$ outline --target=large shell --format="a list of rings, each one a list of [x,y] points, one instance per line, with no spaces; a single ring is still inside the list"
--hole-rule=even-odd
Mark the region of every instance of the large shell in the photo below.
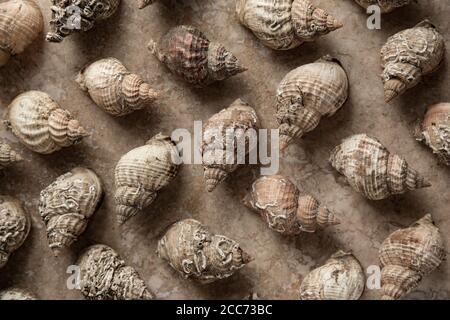
[[[358,260],[351,254],[340,251],[335,254],[322,266],[312,271],[304,278],[300,288],[300,300],[358,300],[361,296],[364,290],[365,284],[365,277],[364,272]]]
[[[357,191],[369,199],[374,200],[379,200],[384,199],[392,195],[404,193],[408,191],[431,186],[416,170],[412,169],[404,159],[398,155],[392,154],[376,139],[364,134],[359,134],[348,137],[338,146],[333,150],[330,159],[330,163],[337,171],[345,176],[348,183]]]
[[[8,196],[0,196],[0,269],[6,264],[10,255],[19,248],[21,247],[27,237],[31,227],[31,221],[29,216],[24,210],[18,200]]]
[[[245,156],[249,153],[252,146],[246,138],[252,134],[251,129],[257,135],[256,131],[259,127],[259,121],[255,110],[246,103],[238,99],[227,108],[214,115],[204,124],[201,150],[203,158],[204,176],[207,190],[210,192],[231,173],[237,169],[239,158],[243,158],[244,154],[238,154],[238,145],[245,145]],[[227,150],[227,146],[231,148],[234,150]]]
[[[0,3],[0,67],[6,64],[10,57],[16,54],[19,54],[25,50],[25,48],[33,42],[43,30],[43,18],[39,7],[34,0],[11,0]]]
[[[82,90],[87,91],[94,102],[104,110],[114,116],[123,116],[143,108],[148,105],[156,99],[157,94],[139,75],[129,72],[123,64],[118,60],[114,58],[105,58],[97,61],[84,68],[78,75],[76,80],[80,86]]]
[[[323,10],[314,6],[309,0],[236,0],[236,12],[239,20],[243,25],[247,27],[261,40],[263,44],[273,49],[280,50],[287,50],[297,47],[303,43],[309,41],[313,41],[319,37],[337,29],[342,27],[342,24],[333,17]]]
[[[161,134],[158,134],[148,141],[146,145],[133,149],[122,157],[118,163],[115,170],[115,180],[116,190],[115,195],[117,220],[121,224],[147,207],[153,202],[156,197],[159,190],[165,187],[174,179],[178,172],[179,162],[179,153],[177,148],[170,138]]]
[[[127,266],[115,250],[105,245],[98,244],[90,247],[85,250],[79,258],[77,264],[80,268],[80,285],[82,294],[88,299],[95,300],[149,300],[155,298],[134,268]]]
[[[23,160],[23,158],[14,150],[13,150],[9,144],[5,143],[0,140],[0,169],[2,169],[7,167],[17,162],[19,162]]]
[[[408,5],[414,1],[412,0],[355,0],[358,4],[365,8],[367,8],[372,5],[376,5],[380,7],[382,13],[388,13],[398,8]]]
[[[49,246],[53,251],[56,256],[61,249],[69,247],[83,233],[87,226],[89,220],[97,208],[103,194],[102,185],[100,180],[94,172],[85,168],[74,168],[73,170],[57,178],[56,181],[43,190],[40,195],[39,212],[47,227],[47,234]]]
[[[203,33],[194,27],[182,25],[171,29],[162,37],[158,43],[152,40],[149,42],[149,50],[174,73],[193,85],[201,87],[216,81],[224,80],[230,77],[246,70],[240,63],[234,55],[225,49],[223,45],[215,42],[210,42]]]
[[[335,216],[327,207],[322,205],[313,197],[300,191],[288,178],[280,175],[264,176],[258,179],[253,183],[251,192],[247,194],[243,201],[246,206],[259,213],[270,228],[280,233],[289,235],[298,234],[302,232],[314,232],[318,229],[331,225],[339,224],[339,220]]]
[[[381,280],[382,288],[382,299],[392,300],[401,298],[417,287],[423,277],[434,271],[441,263],[445,259],[446,253],[443,241],[438,229],[435,225],[430,214],[428,214],[408,228],[395,231],[382,243],[379,251],[379,255],[382,268]]]
[[[64,38],[77,31],[87,31],[94,27],[95,22],[109,18],[116,12],[120,4],[120,0],[52,0],[52,7],[51,5],[52,16],[50,22],[50,32],[47,33],[46,40],[52,42],[62,42]]]
[[[441,64],[444,58],[445,52],[445,44],[444,39],[433,24],[426,20],[413,28],[404,30],[390,37],[381,50],[382,66],[384,70],[382,74],[382,78],[384,85],[386,103],[402,94],[407,90],[415,86],[421,81],[422,77],[435,71]]]
[[[5,123],[26,147],[35,152],[43,154],[49,154],[69,146],[79,143],[87,134],[85,130],[78,121],[73,118],[69,111],[61,108],[48,94],[38,91],[28,91],[17,96],[11,103],[8,108]]]
[[[37,300],[37,297],[33,294],[25,290],[18,288],[10,288],[0,291],[0,300]]]
[[[249,255],[243,251],[237,242],[221,235],[214,235],[203,225],[200,222],[193,219],[187,219],[178,222],[172,225],[158,244],[157,252],[158,256],[167,261],[170,265],[186,279],[190,279],[203,284],[210,283],[231,276],[235,271],[240,269],[246,265],[251,259]]]
[[[292,140],[299,138],[316,127],[323,116],[332,116],[341,108],[347,99],[349,86],[348,79],[345,71],[337,60],[329,56],[325,56],[314,63],[304,65],[295,69],[286,75],[279,85],[277,92],[277,119],[279,124],[280,134],[280,149],[284,150]]]

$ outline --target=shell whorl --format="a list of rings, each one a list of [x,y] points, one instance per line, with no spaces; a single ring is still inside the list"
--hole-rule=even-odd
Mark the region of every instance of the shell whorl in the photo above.
[[[0,169],[2,169],[12,165],[23,160],[23,159],[9,144],[5,143],[0,140]]]

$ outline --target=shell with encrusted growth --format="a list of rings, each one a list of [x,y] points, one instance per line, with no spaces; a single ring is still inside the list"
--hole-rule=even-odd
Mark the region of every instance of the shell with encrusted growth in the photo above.
[[[3,301],[10,300],[37,300],[37,297],[32,293],[22,289],[18,288],[9,288],[4,290],[0,291],[0,300],[5,300]]]
[[[0,140],[0,169],[3,169],[14,164],[15,163],[22,161],[23,159],[9,144],[5,143]]]
[[[368,8],[369,6],[376,5],[380,8],[382,13],[388,13],[398,8],[408,5],[414,1],[412,0],[355,0],[358,4],[365,8]]]

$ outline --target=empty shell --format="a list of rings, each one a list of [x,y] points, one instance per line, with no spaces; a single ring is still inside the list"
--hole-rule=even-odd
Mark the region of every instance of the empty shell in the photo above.
[[[25,290],[18,288],[10,288],[0,291],[0,300],[37,300],[37,297],[33,294]]]
[[[19,162],[23,160],[21,156],[14,151],[11,147],[11,146],[6,143],[5,143],[0,140],[0,169],[3,169],[17,162]]]
[[[408,5],[414,1],[412,0],[355,0],[358,4],[365,8],[367,8],[370,6],[374,5],[378,6],[381,10],[382,13],[388,13],[398,8]]]

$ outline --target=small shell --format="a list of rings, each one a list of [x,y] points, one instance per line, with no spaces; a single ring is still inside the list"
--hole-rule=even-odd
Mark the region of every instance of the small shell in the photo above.
[[[0,300],[37,300],[38,298],[33,294],[25,290],[18,288],[11,288],[0,291]]]
[[[154,101],[158,94],[138,75],[129,72],[121,62],[113,57],[96,61],[85,68],[79,73],[76,80],[80,86],[82,90],[87,91],[94,102],[107,112],[114,116],[123,116],[131,113],[136,110],[140,110]]]
[[[180,26],[173,28],[162,37],[158,43],[152,40],[149,42],[149,50],[175,74],[182,78],[189,83],[201,87],[208,85],[216,81],[220,81],[247,70],[240,63],[234,55],[225,49],[223,45],[215,42],[210,42],[202,32],[191,26]]]
[[[315,198],[310,195],[302,193],[288,178],[280,175],[264,176],[258,179],[253,183],[251,192],[247,194],[243,201],[247,207],[259,213],[271,229],[286,235],[294,235],[303,232],[314,232],[319,228],[323,228],[327,226],[339,224],[339,220],[334,215],[328,208],[320,204]]]
[[[387,13],[391,12],[396,9],[410,4],[414,0],[355,0],[359,5],[365,8],[367,8],[372,5],[376,5],[380,7],[382,13]]]
[[[5,266],[11,254],[19,248],[21,247],[28,235],[31,227],[31,220],[29,215],[24,210],[18,200],[7,196],[0,196],[0,269]]]
[[[408,228],[394,231],[382,244],[379,251],[379,255],[382,268],[381,280],[382,288],[382,299],[387,300],[395,300],[401,298],[418,286],[423,277],[431,273],[438,268],[441,263],[445,258],[446,254],[443,241],[438,229],[435,225],[430,214],[428,214]]]
[[[11,146],[5,143],[0,140],[0,169],[3,169],[17,162],[19,162],[23,160],[23,158],[12,149]]]
[[[342,24],[333,17],[323,10],[314,6],[309,0],[236,0],[236,12],[239,20],[243,25],[247,27],[261,40],[263,44],[273,49],[280,50],[287,50],[297,47],[303,43],[313,41],[319,37],[342,27]]]
[[[115,250],[105,245],[98,244],[87,248],[81,255],[78,260],[77,264],[80,268],[80,280],[81,292],[87,299],[94,300],[149,300],[154,298],[153,294],[147,288],[144,282],[134,268],[127,266]]]
[[[413,190],[431,186],[417,171],[411,168],[405,160],[398,155],[392,154],[376,139],[364,134],[359,134],[348,137],[338,146],[333,150],[330,159],[330,163],[337,171],[345,176],[348,183],[357,191],[369,199],[374,200],[379,200],[387,198],[392,195],[405,193],[409,190]]]
[[[173,224],[158,243],[157,253],[159,257],[167,261],[171,267],[181,274],[185,278],[204,284],[229,277],[236,271],[245,266],[251,259],[249,255],[241,249],[238,243],[222,235],[214,235],[203,225],[198,221],[191,219],[186,219]]]
[[[87,226],[89,219],[94,213],[98,206],[103,194],[101,181],[93,171],[83,168],[76,168],[71,171],[61,176],[54,182],[42,191],[40,195],[39,212],[47,227],[47,234],[49,245],[56,257],[61,249],[69,247],[83,233]]]
[[[88,135],[85,130],[78,121],[73,118],[69,111],[61,108],[48,94],[38,91],[28,91],[17,96],[11,103],[8,108],[5,123],[26,147],[35,152],[43,154],[50,154],[63,148],[79,143],[83,137]]]
[[[138,8],[141,9],[142,9],[148,6],[149,5],[153,4],[156,0],[137,0],[138,4]]]
[[[346,102],[348,96],[349,84],[347,76],[345,71],[337,60],[329,56],[325,56],[314,63],[307,64],[295,69],[286,75],[279,85],[277,92],[277,120],[279,124],[280,134],[280,149],[284,150],[293,139],[297,139],[301,137],[306,133],[316,128],[322,116],[332,117]]]
[[[322,266],[310,272],[304,279],[300,287],[300,300],[358,300],[361,296],[364,290],[365,284],[365,276],[362,268],[359,262],[352,254],[340,251],[335,254]]]

